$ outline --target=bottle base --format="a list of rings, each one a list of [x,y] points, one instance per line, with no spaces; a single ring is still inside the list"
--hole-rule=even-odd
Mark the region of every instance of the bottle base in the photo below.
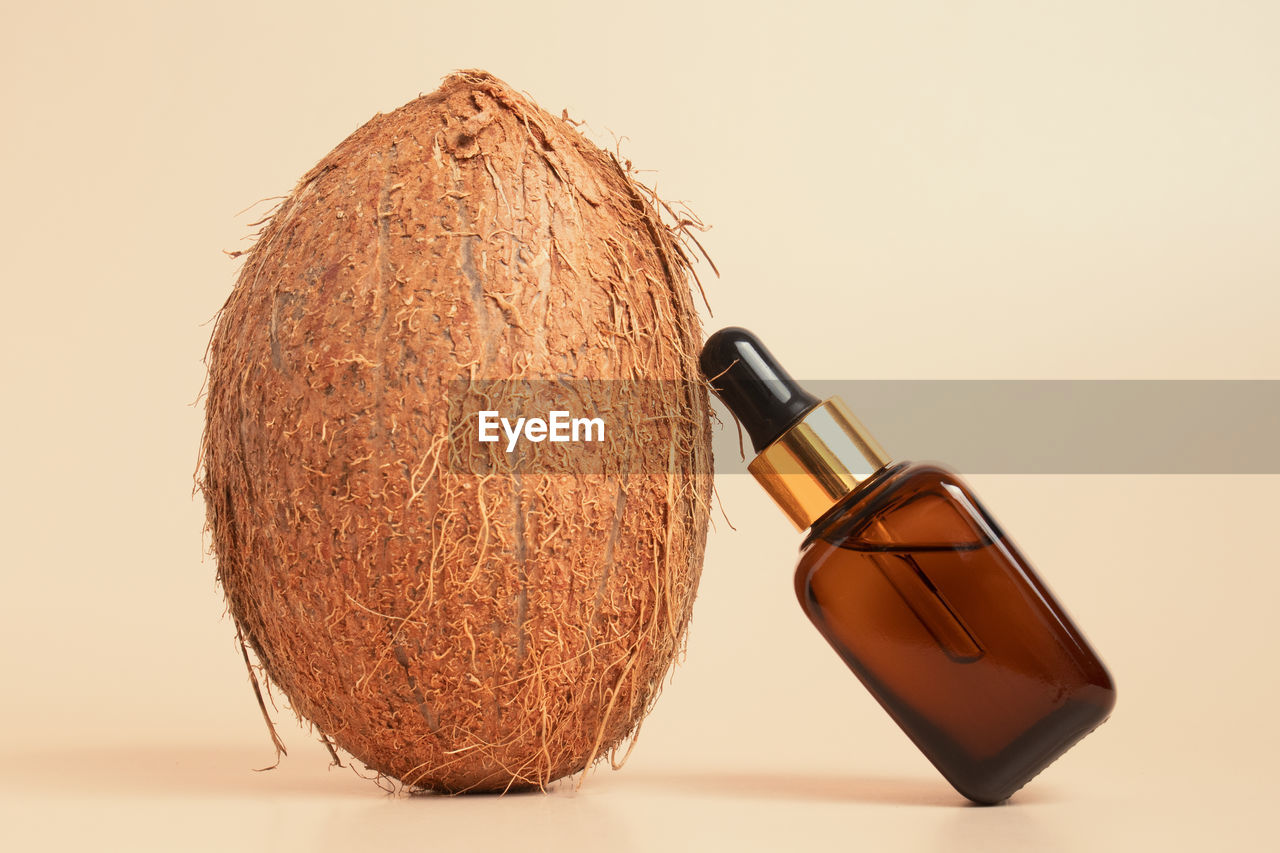
[[[987,806],[1003,803],[1109,718],[1110,710],[1090,702],[1077,700],[1069,702],[1031,728],[998,755],[988,760],[977,762],[964,758],[939,755],[935,764],[956,790],[975,804]]]

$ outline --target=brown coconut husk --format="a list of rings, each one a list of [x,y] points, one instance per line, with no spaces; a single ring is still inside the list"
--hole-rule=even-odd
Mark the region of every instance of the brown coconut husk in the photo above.
[[[201,479],[221,582],[238,634],[297,714],[368,767],[413,787],[453,792],[536,787],[588,767],[635,732],[683,644],[702,564],[711,488],[709,410],[696,359],[701,340],[679,228],[665,227],[649,194],[614,157],[489,74],[470,70],[449,77],[440,89],[363,125],[306,175],[265,224],[218,319],[211,342]],[[611,417],[607,443],[598,454],[516,453],[474,440],[478,408],[528,415],[539,392],[513,380],[554,380]],[[585,379],[629,380],[585,387]]]

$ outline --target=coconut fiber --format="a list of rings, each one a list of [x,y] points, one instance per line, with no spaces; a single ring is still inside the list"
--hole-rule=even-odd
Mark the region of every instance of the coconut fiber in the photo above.
[[[586,768],[633,737],[683,643],[702,563],[712,483],[706,389],[695,380],[700,339],[681,228],[660,221],[656,199],[611,155],[492,76],[471,70],[453,75],[436,91],[361,126],[308,173],[264,225],[219,316],[210,344],[207,413],[200,475],[219,578],[256,688],[261,671],[328,744],[410,787],[455,792],[533,788]],[[507,452],[506,444],[477,441],[476,412],[495,409],[507,417],[544,415],[538,396],[553,386],[576,412],[603,416],[606,438],[593,453],[548,443]]]

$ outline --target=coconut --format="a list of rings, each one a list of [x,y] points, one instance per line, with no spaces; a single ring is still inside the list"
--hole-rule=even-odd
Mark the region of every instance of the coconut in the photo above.
[[[453,75],[438,90],[363,125],[306,174],[261,229],[211,335],[201,474],[217,571],[255,685],[260,670],[329,746],[408,786],[450,792],[528,789],[581,770],[630,743],[682,648],[701,571],[711,488],[709,408],[695,358],[701,339],[681,224],[665,225],[655,197],[613,156],[491,75],[470,70]],[[604,441],[578,446],[478,441],[476,416],[487,409],[511,418],[546,414],[540,403],[559,391],[561,404],[605,422]]]

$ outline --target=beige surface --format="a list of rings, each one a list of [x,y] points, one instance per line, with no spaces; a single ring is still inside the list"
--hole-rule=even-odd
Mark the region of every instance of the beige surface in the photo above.
[[[325,771],[325,751],[280,713],[291,755],[277,771],[252,773],[272,757],[199,536],[203,508],[191,499],[206,323],[226,296],[237,266],[218,251],[243,246],[255,199],[287,192],[299,175],[376,110],[395,108],[456,67],[485,66],[553,109],[588,119],[599,141],[626,134],[623,152],[716,227],[704,238],[725,276],[710,287],[716,320],[756,327],[802,376],[840,378],[951,377],[1280,378],[1279,289],[1280,14],[1271,3],[680,4],[606,4],[275,5],[8,5],[0,15],[4,300],[1,531],[5,545],[0,651],[6,686],[1,707],[0,842],[15,849],[362,849],[409,844],[446,849],[778,849],[784,844],[884,850],[1266,849],[1277,785],[1276,477],[971,477],[1112,666],[1121,693],[1116,717],[1003,808],[967,809],[897,731],[803,619],[790,590],[796,535],[745,477],[721,478],[720,495],[739,531],[714,530],[687,654],[623,772],[594,772],[581,791],[495,799],[388,798],[346,770]]]

